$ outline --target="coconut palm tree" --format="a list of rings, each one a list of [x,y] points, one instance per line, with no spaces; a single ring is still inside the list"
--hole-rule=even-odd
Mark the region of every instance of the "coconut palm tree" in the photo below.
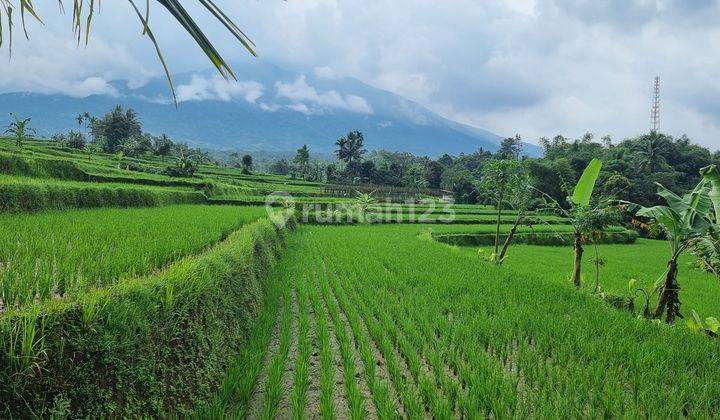
[[[653,131],[650,134],[643,137],[635,149],[640,161],[640,168],[644,170],[648,170],[652,172],[657,172],[663,169],[666,165],[666,158],[669,152],[670,142],[666,136]]]
[[[358,131],[351,131],[346,136],[342,137],[335,142],[338,149],[336,152],[337,157],[349,165],[362,159],[362,155],[367,151],[364,148],[364,137],[362,133]]]
[[[166,9],[183,29],[189,34],[222,76],[226,78],[237,78],[227,62],[218,52],[192,17],[183,6],[180,0],[155,0],[153,1]],[[40,23],[44,22],[34,8],[33,0],[0,0],[0,48],[4,42],[3,20],[7,22],[9,51],[12,55],[13,25],[17,11],[19,12],[24,35],[28,39],[28,34],[26,26],[26,19],[28,15]],[[91,25],[94,14],[100,7],[100,0],[73,0],[72,19],[72,25],[78,44],[83,40],[88,44]],[[251,55],[256,56],[253,43],[219,7],[215,5],[214,0],[195,0],[202,6],[240,42]],[[145,1],[145,11],[138,6],[139,0],[127,0],[130,10],[136,14],[143,28],[143,34],[148,36],[155,48],[166,75],[175,100],[175,93],[171,76],[157,41],[149,24],[149,20],[151,4],[150,0]],[[60,12],[64,12],[64,0],[58,0]]]

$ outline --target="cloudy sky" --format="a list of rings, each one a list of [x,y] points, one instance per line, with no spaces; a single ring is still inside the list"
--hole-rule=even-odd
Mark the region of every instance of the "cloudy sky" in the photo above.
[[[652,78],[661,77],[661,130],[673,135],[687,134],[696,141],[720,150],[720,4],[716,1],[690,0],[422,0],[215,0],[255,42],[262,59],[293,70],[353,77],[414,100],[446,117],[505,135],[519,133],[529,141],[559,133],[577,137],[587,131],[619,138],[636,135],[648,129]],[[70,16],[58,14],[56,2],[36,2],[47,26],[29,23],[30,43],[16,33],[12,60],[0,63],[0,92],[22,91],[59,92],[79,96],[112,91],[106,81],[124,79],[137,86],[162,73],[151,45],[141,36],[138,22],[126,0],[104,1],[94,20],[89,46],[77,48],[72,36]],[[173,72],[207,69],[207,60],[159,6],[151,5],[150,21]],[[243,63],[252,59],[208,15],[187,1],[212,40],[241,75]]]

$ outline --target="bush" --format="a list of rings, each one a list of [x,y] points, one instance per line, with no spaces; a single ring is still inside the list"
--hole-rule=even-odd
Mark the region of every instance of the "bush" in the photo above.
[[[188,191],[166,191],[137,188],[122,188],[111,186],[73,186],[46,184],[0,184],[0,212],[28,212],[57,209],[105,207],[147,207],[174,204],[207,203],[207,198],[202,192]]]
[[[196,404],[209,398],[220,381],[227,366],[242,345],[264,301],[263,280],[284,241],[284,231],[265,219],[244,227],[205,253],[184,259],[153,275],[125,280],[109,288],[86,293],[75,300],[51,299],[34,306],[7,313],[0,320],[0,417],[48,416],[57,401],[66,401],[74,418],[184,416]],[[23,350],[10,346],[16,340],[28,345]]]
[[[85,148],[86,142],[85,136],[82,133],[71,130],[68,134],[65,140],[63,141],[63,145],[70,148],[75,149],[81,150]]]
[[[514,244],[521,244],[551,246],[571,246],[573,243],[573,233],[569,232],[557,233],[544,232],[542,233],[519,233],[514,236],[513,241]],[[434,234],[433,236],[437,241],[451,245],[460,246],[488,246],[494,244],[494,234],[461,233],[459,234]],[[602,236],[593,239],[596,243],[603,244],[630,244],[635,242],[638,236],[636,232],[632,230],[626,230],[622,231],[612,231],[604,232]],[[501,235],[501,243],[505,241],[505,235]]]
[[[89,176],[81,170],[72,162],[63,160],[34,158],[25,158],[15,155],[0,153],[0,173],[12,175],[48,178],[79,181],[89,181]]]
[[[192,177],[197,170],[199,165],[195,162],[192,158],[181,156],[173,166],[168,166],[164,171],[166,175],[173,177]]]

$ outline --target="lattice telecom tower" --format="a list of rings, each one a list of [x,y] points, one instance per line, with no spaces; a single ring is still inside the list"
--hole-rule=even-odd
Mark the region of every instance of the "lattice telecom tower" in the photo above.
[[[653,101],[651,109],[651,131],[656,132],[659,126],[660,96],[660,81],[659,77],[655,77],[654,82],[653,97]]]

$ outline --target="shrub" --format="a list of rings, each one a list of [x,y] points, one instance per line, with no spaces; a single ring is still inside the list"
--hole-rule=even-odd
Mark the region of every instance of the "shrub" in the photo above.
[[[81,150],[85,148],[86,142],[85,136],[81,133],[73,130],[71,130],[63,142],[65,146],[73,149],[77,149]]]
[[[29,184],[0,184],[0,212],[28,212],[57,209],[105,207],[143,207],[173,204],[194,203],[204,203],[208,200],[202,192],[188,191],[166,191],[138,188],[133,188],[110,186],[82,186],[33,183]]]
[[[573,243],[574,235],[572,232],[568,233],[522,233],[516,234],[514,241],[520,244],[552,246],[571,246]],[[440,242],[457,246],[488,246],[494,244],[494,234],[461,233],[459,234],[435,234],[434,238]],[[637,232],[630,230],[623,231],[609,231],[598,237],[593,239],[596,243],[603,244],[630,244],[635,242],[638,236]]]
[[[174,166],[168,166],[165,170],[165,174],[172,177],[192,177],[197,170],[198,166],[196,162],[191,158],[184,156],[180,156]]]

